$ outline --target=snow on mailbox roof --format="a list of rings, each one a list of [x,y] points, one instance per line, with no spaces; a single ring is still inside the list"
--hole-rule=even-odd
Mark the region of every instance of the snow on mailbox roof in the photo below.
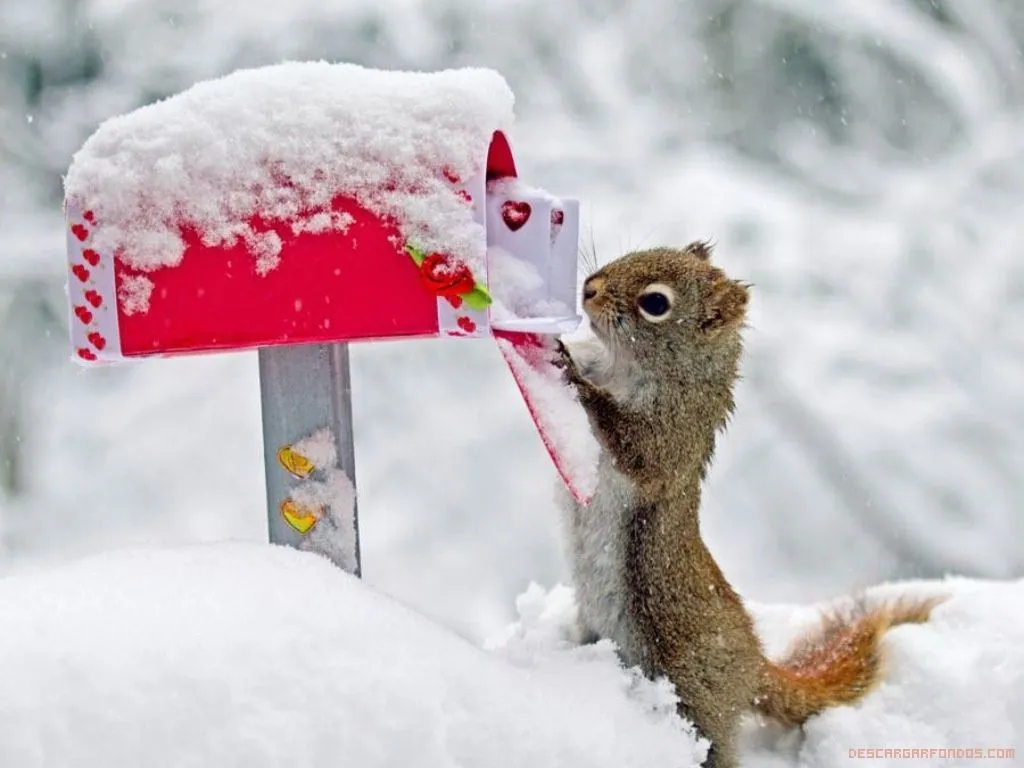
[[[95,246],[116,253],[125,265],[141,271],[179,264],[185,248],[179,232],[183,225],[197,228],[208,245],[229,244],[241,237],[248,243],[262,273],[276,266],[282,243],[276,235],[259,236],[247,222],[254,213],[269,223],[279,220],[301,228],[305,219],[323,215],[338,194],[354,198],[374,214],[393,217],[404,237],[425,250],[442,250],[478,269],[482,267],[485,249],[482,228],[466,214],[465,203],[452,193],[452,179],[466,180],[482,168],[494,130],[508,130],[513,118],[513,95],[501,75],[487,69],[462,69],[431,73],[370,70],[356,65],[321,62],[293,62],[239,71],[219,79],[203,82],[173,97],[104,122],[75,156],[65,180],[66,197],[96,214]],[[343,230],[347,218],[335,217]]]

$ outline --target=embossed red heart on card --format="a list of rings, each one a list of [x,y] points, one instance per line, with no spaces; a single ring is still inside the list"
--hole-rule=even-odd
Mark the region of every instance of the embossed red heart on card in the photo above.
[[[83,259],[92,266],[98,266],[100,259],[100,254],[96,251],[92,249],[85,249],[82,253]]]
[[[98,332],[90,332],[87,337],[90,343],[97,349],[101,351],[106,347],[106,339]]]
[[[84,297],[88,303],[92,305],[95,308],[99,308],[103,302],[102,296],[96,290],[89,290],[84,293]]]
[[[87,348],[78,348],[77,351],[77,355],[84,360],[89,361],[95,361],[97,358],[93,352]]]
[[[532,212],[530,204],[524,201],[507,200],[503,203],[501,207],[502,218],[508,228],[514,232],[518,230],[526,224]]]
[[[94,315],[84,306],[78,305],[74,307],[74,313],[82,323],[87,325],[91,323]]]
[[[72,267],[72,272],[81,282],[85,283],[89,279],[90,271],[80,264],[77,264]]]
[[[86,227],[80,224],[76,224],[71,227],[71,231],[74,236],[80,241],[84,241],[88,238],[89,231]]]

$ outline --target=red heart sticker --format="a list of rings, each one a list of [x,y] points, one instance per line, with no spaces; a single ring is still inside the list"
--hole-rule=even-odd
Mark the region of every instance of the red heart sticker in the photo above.
[[[80,224],[76,224],[71,227],[71,231],[74,235],[80,241],[85,241],[87,238],[89,233],[88,229],[84,226]]]
[[[102,304],[103,300],[101,295],[96,290],[89,290],[84,293],[84,298],[95,308],[99,308]]]
[[[100,260],[100,254],[96,251],[92,249],[85,249],[82,253],[83,259],[92,266],[97,266]]]
[[[525,225],[531,214],[532,210],[530,204],[524,201],[516,201],[510,200],[503,203],[501,208],[503,220],[511,231],[515,232]]]
[[[106,339],[99,333],[94,331],[87,336],[90,343],[97,349],[101,351],[106,347]]]
[[[78,348],[77,351],[78,356],[83,359],[89,361],[95,361],[97,358],[93,352],[87,348]]]
[[[92,322],[93,314],[84,306],[78,305],[74,307],[74,314],[79,318],[82,323],[87,325]]]
[[[473,333],[476,329],[477,326],[473,320],[467,316],[461,316],[457,318],[457,325],[467,333]]]
[[[80,264],[77,264],[72,267],[73,274],[82,282],[85,283],[88,279],[90,275],[90,271]]]
[[[95,215],[93,211],[88,210],[83,213],[83,217],[86,221],[90,223],[90,224],[95,222]]]

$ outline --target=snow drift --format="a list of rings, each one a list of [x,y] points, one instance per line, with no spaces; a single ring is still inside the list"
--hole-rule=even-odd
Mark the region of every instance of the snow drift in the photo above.
[[[616,666],[610,649],[559,650],[548,662],[515,667],[368,588],[318,556],[277,547],[235,544],[113,553],[47,571],[0,579],[0,766],[41,766],[124,768],[172,766],[321,767],[605,766],[609,768],[693,765],[705,752],[673,713],[667,690],[637,680]],[[652,708],[633,699],[653,700],[660,694],[669,705]]]
[[[315,555],[277,547],[225,544],[183,548],[124,551],[0,580],[0,766],[197,766],[420,766],[644,766],[648,768],[699,766],[707,747],[674,712],[675,695],[664,681],[649,682],[618,666],[610,643],[574,648],[567,634],[574,615],[571,589],[531,587],[518,601],[520,620],[483,650],[364,585]],[[881,590],[955,593],[928,625],[897,628],[888,639],[891,661],[886,682],[859,707],[837,709],[811,721],[802,735],[750,722],[747,735],[748,766],[849,766],[849,750],[860,748],[1011,748],[1024,723],[1024,583],[948,582],[890,586]],[[767,607],[755,610],[772,653],[815,619],[811,608]],[[918,764],[960,764],[932,759]]]

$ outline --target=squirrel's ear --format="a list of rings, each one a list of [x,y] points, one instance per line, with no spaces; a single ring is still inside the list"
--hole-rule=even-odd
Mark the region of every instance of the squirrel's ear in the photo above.
[[[713,249],[713,246],[710,241],[696,241],[686,246],[684,251],[704,261],[710,261]]]
[[[716,283],[706,304],[706,309],[704,317],[700,324],[701,330],[709,334],[714,334],[723,329],[741,322],[745,317],[749,296],[747,285],[739,282],[727,279],[722,279]]]

